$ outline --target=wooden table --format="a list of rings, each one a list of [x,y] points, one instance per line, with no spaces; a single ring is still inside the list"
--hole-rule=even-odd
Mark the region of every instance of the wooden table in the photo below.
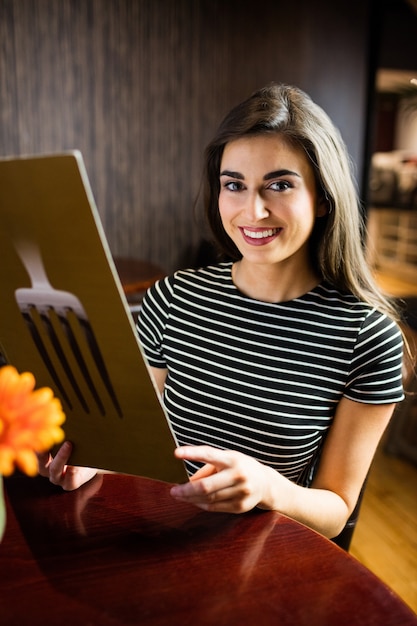
[[[113,260],[125,293],[127,297],[143,292],[151,286],[158,280],[162,278],[166,275],[162,268],[157,265],[147,261],[128,257],[114,257]]]
[[[129,476],[101,475],[75,492],[66,493],[41,478],[32,479],[17,475],[5,480],[8,510],[6,533],[0,548],[0,623],[4,626],[46,625],[105,626],[125,625],[180,626],[284,626],[369,625],[386,626],[417,625],[417,618],[395,594],[349,555],[319,535],[278,513],[257,511],[244,515],[210,514],[172,500],[167,484]]]

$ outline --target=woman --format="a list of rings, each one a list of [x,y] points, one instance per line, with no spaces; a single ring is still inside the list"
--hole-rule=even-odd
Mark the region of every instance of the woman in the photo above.
[[[161,393],[179,444],[175,455],[185,461],[191,479],[187,484],[172,486],[171,495],[206,510],[239,513],[256,507],[281,511],[329,537],[337,537],[353,510],[379,440],[402,393],[401,376],[402,342],[394,311],[375,286],[364,259],[358,203],[345,146],[327,115],[303,91],[284,85],[271,85],[257,92],[232,110],[225,118],[205,154],[206,215],[217,243],[230,260],[203,269],[181,271],[151,287],[145,298],[137,327],[153,376]],[[73,477],[67,472],[65,450],[53,461],[54,482],[76,485],[89,475]]]

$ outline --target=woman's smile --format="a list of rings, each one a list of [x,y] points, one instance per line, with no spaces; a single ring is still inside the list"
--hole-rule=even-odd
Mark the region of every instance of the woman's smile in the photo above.
[[[276,238],[282,232],[282,228],[261,228],[239,227],[239,228],[242,233],[243,239],[250,245],[260,246],[268,244]]]

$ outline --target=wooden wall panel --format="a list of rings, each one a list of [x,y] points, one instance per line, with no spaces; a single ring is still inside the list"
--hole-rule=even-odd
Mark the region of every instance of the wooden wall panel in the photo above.
[[[253,90],[272,80],[295,83],[306,90],[329,112],[341,130],[360,172],[362,165],[366,106],[368,25],[370,0],[353,0],[348,3],[302,0],[291,2],[275,0],[59,0],[0,0],[0,155],[48,153],[74,148],[81,149],[113,254],[137,256],[159,263],[168,271],[188,263],[188,250],[198,242],[200,227],[193,215],[193,203],[199,187],[202,150],[225,112]]]

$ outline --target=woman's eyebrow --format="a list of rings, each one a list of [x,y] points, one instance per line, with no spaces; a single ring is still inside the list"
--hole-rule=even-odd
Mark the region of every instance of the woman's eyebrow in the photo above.
[[[235,172],[227,170],[223,170],[220,174],[220,176],[226,176],[237,179],[244,180],[244,175],[238,172]]]
[[[263,180],[269,180],[277,177],[286,176],[295,176],[301,178],[300,174],[296,172],[290,170],[284,169],[280,170],[278,170],[267,173],[263,178],[265,179]]]
[[[296,172],[290,170],[284,169],[268,172],[263,178],[265,180],[271,180],[271,179],[283,176],[295,176],[301,178],[300,174]],[[232,171],[228,170],[223,170],[220,174],[220,176],[226,176],[240,180],[244,180],[244,175],[239,172]]]

